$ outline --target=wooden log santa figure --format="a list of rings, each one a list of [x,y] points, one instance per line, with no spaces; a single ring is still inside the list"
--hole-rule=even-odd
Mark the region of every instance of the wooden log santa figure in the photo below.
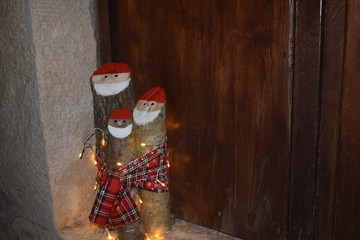
[[[118,168],[109,168],[101,154],[97,151],[96,158],[98,168],[97,179],[99,186],[99,190],[91,212],[89,218],[93,223],[111,230],[116,228],[119,234],[119,239],[138,240],[144,239],[144,234],[140,231],[139,226],[137,221],[140,216],[138,208],[130,191],[135,188],[141,189],[158,194],[168,191],[168,171],[166,163],[166,158],[167,154],[166,147],[166,142],[149,149],[144,153],[137,157],[133,158],[129,154],[118,158],[124,164],[119,164]],[[108,125],[110,133],[120,139],[125,139],[132,134],[129,129],[132,128],[132,115],[129,109],[124,108],[114,110],[110,116]],[[162,208],[165,206],[159,206],[152,204],[151,207],[159,207],[159,209],[153,209],[149,212],[163,212]],[[157,219],[157,213],[153,217],[156,222],[160,224],[157,228],[162,227],[163,223]],[[153,196],[149,195],[152,199],[145,197],[143,202],[153,200]],[[159,201],[159,199],[164,203],[163,197],[155,200]],[[149,217],[145,212],[145,218]]]
[[[132,109],[134,105],[134,101],[131,77],[131,69],[127,64],[119,63],[106,63],[97,69],[92,75],[90,79],[92,94],[93,94],[94,116],[94,124],[96,129],[100,129],[104,132],[106,132],[108,128],[108,118],[112,111],[117,108],[127,108]],[[109,143],[105,145],[102,138],[96,137],[96,148],[101,150],[101,154],[107,161],[111,161],[111,151]],[[108,164],[114,167],[115,162],[114,161]],[[106,134],[104,135],[108,136],[110,135]]]
[[[164,89],[157,87],[151,89],[142,96],[138,101],[133,112],[133,114],[135,125],[134,127],[137,135],[137,145],[138,155],[143,154],[159,146],[164,146],[164,156],[161,165],[163,169],[161,171],[168,173],[168,168],[166,144],[166,106],[165,108],[166,98]],[[168,183],[169,185],[167,174],[159,175],[157,180],[152,182],[148,182],[146,187],[151,190],[140,190],[140,197],[143,203],[141,210],[141,219],[140,219],[142,227],[149,238],[163,235],[171,229],[171,224],[169,193],[158,190],[163,188],[168,189]]]
[[[96,143],[97,162],[104,162],[98,165],[98,182],[102,179],[105,179],[106,172],[113,169],[117,169],[129,162],[136,157],[135,137],[132,133],[132,111],[128,110],[134,107],[134,101],[131,77],[131,69],[127,64],[121,63],[106,63],[99,67],[92,75],[90,80],[94,106],[94,121],[95,129],[99,129],[103,132],[101,138],[97,134]],[[131,223],[127,220],[126,229],[132,229],[130,236],[120,239],[136,239],[140,232],[137,222]],[[125,226],[125,224],[120,224],[112,223],[112,226]],[[102,178],[99,174],[105,175]],[[107,139],[105,140],[105,135]]]
[[[171,225],[169,201],[169,192],[166,133],[165,112],[165,91],[159,87],[151,89],[140,98],[133,112],[131,110],[134,104],[130,74],[130,69],[126,64],[116,63],[106,63],[94,72],[90,80],[94,103],[95,129],[102,131],[102,138],[96,138],[96,159],[98,170],[96,179],[99,186],[99,190],[89,217],[91,221],[102,227],[109,229],[116,229],[120,240],[137,240],[144,239],[145,234],[149,239],[162,235],[170,230]],[[134,189],[139,189],[142,201],[141,218],[138,207],[135,202],[138,195]],[[103,136],[107,136],[107,145],[103,144]],[[142,231],[140,229],[139,218],[141,219]]]
[[[114,110],[110,115],[108,120],[109,140],[110,157],[111,161],[105,161],[99,152],[96,159],[98,168],[97,181],[100,186],[98,194],[89,217],[91,221],[102,227],[109,229],[116,229],[119,235],[119,240],[142,240],[143,236],[139,226],[139,215],[134,198],[137,194],[132,192],[135,187],[139,184],[139,179],[130,176],[140,169],[135,169],[129,170],[129,164],[136,156],[134,136],[132,130],[133,122],[132,115],[132,111],[127,108],[120,108]]]
[[[136,142],[135,140],[136,136],[134,135],[132,130],[133,126],[133,119],[131,110],[127,108],[120,108],[116,109],[110,114],[107,127],[109,132],[108,137],[108,152],[106,162],[108,166],[112,169],[116,169],[126,164],[132,160],[137,156],[137,152],[135,146]]]

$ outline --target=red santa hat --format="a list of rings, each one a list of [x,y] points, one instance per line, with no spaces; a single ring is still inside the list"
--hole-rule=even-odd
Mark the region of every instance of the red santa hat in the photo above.
[[[130,109],[126,108],[120,108],[113,110],[109,117],[109,119],[132,119],[132,111]]]
[[[151,89],[141,96],[140,100],[151,101],[153,101],[161,103],[165,103],[166,101],[166,97],[164,89],[163,89],[159,87],[156,87]]]
[[[131,72],[131,71],[130,67],[126,64],[120,63],[107,63],[105,64],[104,64],[96,70],[93,74],[94,75],[115,74],[113,73],[127,73]]]

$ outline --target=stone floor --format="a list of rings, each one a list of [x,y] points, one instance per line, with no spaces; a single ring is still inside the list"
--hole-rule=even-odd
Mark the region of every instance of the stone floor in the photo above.
[[[171,231],[162,238],[162,240],[238,240],[240,239],[219,232],[196,225],[177,219],[176,219]],[[71,227],[64,230],[61,235],[64,240],[107,240],[108,234],[101,229],[99,229],[89,224],[88,226],[84,226],[80,225]],[[111,232],[115,240],[115,233]]]

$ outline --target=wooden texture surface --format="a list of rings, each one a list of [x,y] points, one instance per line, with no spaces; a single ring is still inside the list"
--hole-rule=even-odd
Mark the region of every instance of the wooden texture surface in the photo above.
[[[295,19],[294,38],[294,65],[292,113],[292,129],[290,183],[288,230],[288,239],[312,239],[314,221],[313,220],[315,190],[315,179],[318,137],[319,113],[320,71],[321,37],[321,19],[319,14],[321,10],[321,1],[305,0],[296,2],[294,15]]]
[[[104,147],[101,144],[101,134],[97,134],[96,141],[96,145],[97,149],[100,149],[100,153],[104,158],[109,167],[114,169],[118,168],[117,163],[119,161],[123,163],[129,162],[136,154],[136,150],[135,146],[132,147],[132,151],[127,150],[125,146],[132,146],[134,141],[133,133],[130,137],[123,139],[118,139],[114,137],[109,133],[108,128],[108,123],[109,117],[113,110],[117,108],[126,108],[133,109],[134,105],[133,89],[132,86],[133,84],[131,80],[129,86],[121,92],[115,95],[109,96],[105,96],[97,95],[92,84],[91,88],[93,96],[94,118],[94,127],[97,128],[102,129],[105,135],[105,139],[107,143]],[[128,155],[124,158],[124,154]]]
[[[342,111],[341,115],[339,156],[337,170],[337,191],[335,212],[334,235],[334,239],[360,239],[360,143],[360,81],[360,60],[359,56],[360,50],[360,23],[359,19],[360,13],[360,2],[347,0],[347,24],[345,38],[345,46],[344,69],[342,95]]]
[[[140,220],[141,226],[147,237],[151,239],[155,236],[162,236],[171,229],[172,222],[170,208],[170,192],[165,192],[161,193],[138,189],[139,195],[142,200],[140,215]],[[145,153],[150,149],[166,142],[167,141],[166,122],[166,102],[161,109],[159,115],[151,122],[144,125],[135,125],[135,129],[137,136],[137,155],[139,156]],[[141,146],[142,142],[146,144],[146,146]]]
[[[99,57],[98,60],[99,58],[98,66],[108,62],[111,62],[111,54],[110,33],[109,14],[109,10],[108,1],[96,1],[97,13],[98,19],[96,27],[97,31],[97,35],[96,36],[98,45],[97,53]]]
[[[346,0],[330,0],[325,2],[323,9],[323,40],[322,67],[321,71],[322,75],[322,89],[320,98],[321,104],[321,119],[319,127],[320,134],[319,138],[318,157],[317,163],[316,182],[317,193],[315,215],[314,239],[332,239],[334,222],[334,209],[335,205],[338,153],[341,107],[341,97],[343,78],[344,39],[346,6]]]
[[[168,131],[171,167],[171,190],[173,211],[176,217],[228,233],[246,238],[265,237],[272,239],[285,237],[286,229],[287,192],[290,113],[290,95],[288,91],[291,83],[290,52],[288,36],[291,22],[288,3],[261,1],[189,1],[110,1],[110,12],[112,51],[113,61],[128,62],[133,69],[135,95],[151,87],[160,86],[166,89],[168,106]]]
[[[359,80],[359,2],[350,0],[288,1],[213,0],[151,1],[110,0],[109,5],[112,61],[128,63],[132,68],[135,98],[154,86],[163,87],[167,93],[167,125],[170,151],[172,208],[175,216],[188,221],[247,239],[359,239],[360,214],[358,205],[360,188],[355,185],[359,182],[360,104],[358,94],[360,86]]]

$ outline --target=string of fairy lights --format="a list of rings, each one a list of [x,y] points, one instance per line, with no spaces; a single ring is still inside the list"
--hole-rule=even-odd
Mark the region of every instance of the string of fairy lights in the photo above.
[[[95,152],[93,148],[92,147],[91,143],[89,143],[90,139],[95,135],[97,131],[100,131],[101,133],[101,145],[102,147],[106,146],[106,144],[105,135],[103,130],[99,128],[94,128],[93,131],[86,136],[83,141],[83,146],[82,150],[79,154],[79,159],[83,159],[82,158],[86,149],[89,148],[94,152]]]
[[[105,147],[107,143],[105,139],[105,134],[103,130],[99,128],[94,128],[92,132],[91,132],[84,138],[83,142],[83,146],[81,151],[78,156],[79,159],[83,159],[86,149],[90,149],[95,156],[97,154],[93,147],[93,146],[90,142],[90,141],[96,134],[98,131],[101,135],[100,147]],[[145,240],[161,239],[162,238],[158,234],[150,235],[144,232]],[[104,227],[107,235],[107,239],[110,240],[116,240],[118,236],[113,236],[110,232],[108,228]],[[158,177],[159,172],[158,171],[156,177],[155,181],[158,182],[161,186],[165,187],[167,185],[158,179],[159,175]],[[140,195],[136,195],[137,200],[141,205],[143,202],[139,196]],[[124,165],[120,161],[115,164],[120,167]],[[98,187],[98,182],[96,182],[94,187],[94,191],[96,191]],[[146,147],[149,146],[145,143],[141,143],[140,146],[142,147]],[[170,168],[170,164],[168,160],[167,163],[167,167]],[[94,162],[95,167],[98,163],[95,159]]]

